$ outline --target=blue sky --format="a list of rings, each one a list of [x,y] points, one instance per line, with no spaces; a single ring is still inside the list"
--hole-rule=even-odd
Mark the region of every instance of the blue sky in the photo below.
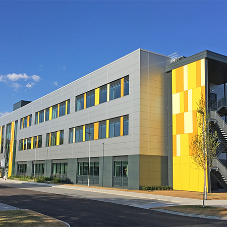
[[[188,56],[207,49],[227,56],[227,1],[186,1],[182,0],[174,1],[167,0],[151,1],[147,0],[133,1],[128,0],[102,1],[47,1],[4,1],[0,0],[0,87],[1,95],[0,116],[12,111],[13,104],[21,100],[28,100],[33,101],[115,60],[139,48],[148,50],[165,55],[177,52],[181,55]]]

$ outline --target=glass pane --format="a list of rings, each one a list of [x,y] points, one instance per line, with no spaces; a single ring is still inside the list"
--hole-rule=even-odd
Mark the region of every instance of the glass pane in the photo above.
[[[122,97],[121,96],[121,85],[119,81],[116,85],[116,98]]]
[[[61,170],[61,163],[56,163],[57,167],[56,173],[59,174],[60,174]]]
[[[49,109],[50,108],[46,109],[45,120],[46,121],[50,120],[49,119]]]
[[[93,176],[94,174],[94,162],[90,162],[90,175]]]
[[[82,110],[81,109],[81,101],[78,97],[77,100],[76,107],[76,111]]]
[[[46,147],[50,146],[49,145],[49,136],[51,135],[47,134],[46,139]],[[36,141],[35,142],[36,138],[35,140],[36,137],[34,137],[34,143],[33,147],[35,147]]]
[[[64,173],[65,174],[67,175],[67,171],[68,163],[65,163],[64,168],[65,166]]]
[[[35,116],[35,124],[38,124],[38,113],[36,113]]]
[[[60,143],[58,144],[62,145],[64,142],[64,131],[62,129],[60,132]]]
[[[128,177],[128,161],[123,161],[122,166],[123,170],[122,171],[123,173],[123,177]]]
[[[95,104],[95,93],[92,93],[91,96],[91,106],[94,106]]]
[[[83,163],[81,162],[79,162],[78,171],[78,175],[83,175]]]
[[[75,136],[76,136],[75,141],[75,142],[79,142],[79,131],[80,133],[79,129],[76,129]]]
[[[70,114],[70,100],[68,100],[67,109],[67,114]]]
[[[73,143],[73,129],[69,129],[69,143]]]
[[[115,131],[114,129],[115,133],[115,137],[120,136],[120,118],[119,121],[115,122]]]
[[[89,108],[91,104],[90,101],[90,94],[87,94],[86,97],[86,108]]]
[[[56,163],[53,163],[53,174],[56,174],[56,170],[57,172],[56,167]]]
[[[95,162],[94,165],[94,176],[99,176],[99,162]]]
[[[110,122],[109,125],[109,137],[114,137],[114,122]]]
[[[83,129],[80,129],[79,132],[79,142],[82,142],[83,140]]]
[[[129,95],[129,79],[130,78],[126,77],[124,83],[124,96]]]
[[[129,123],[128,116],[124,116],[123,121],[123,135],[128,135],[128,131]]]
[[[119,161],[115,161],[114,164],[114,171],[115,169],[114,176],[116,177],[120,177],[121,175],[121,162]]]
[[[88,162],[84,162],[83,169],[83,175],[88,175]]]
[[[111,85],[110,88],[110,100],[116,99],[115,98],[115,85]]]

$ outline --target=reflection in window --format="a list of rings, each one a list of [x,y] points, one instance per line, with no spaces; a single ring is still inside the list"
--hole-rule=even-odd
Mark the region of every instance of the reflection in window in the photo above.
[[[110,83],[110,100],[111,100],[121,97],[121,83],[120,79],[118,80],[117,80],[113,82]]]
[[[78,175],[88,175],[89,169],[89,162],[78,162]],[[90,162],[90,176],[99,176],[99,162]]]
[[[128,131],[129,123],[128,115],[124,116],[123,117],[123,135],[128,135]]]
[[[59,145],[62,145],[64,142],[64,130],[61,130],[60,133],[60,138]]]
[[[114,176],[117,177],[128,177],[128,161],[114,161]]]
[[[52,119],[53,119],[57,118],[58,114],[58,105],[56,105],[52,107]]]
[[[86,135],[85,136],[85,140],[88,141],[89,141],[89,133],[90,135],[90,140],[94,140],[94,124],[88,124],[90,125],[86,125],[85,128]]]
[[[52,170],[52,174],[67,175],[67,171],[68,163],[53,163]]]
[[[69,130],[69,143],[73,143],[73,128],[72,128],[70,129]]]
[[[49,108],[47,108],[45,114],[45,121],[48,121],[49,119]]]
[[[59,117],[66,115],[65,114],[65,112],[66,102],[64,102],[60,104]]]
[[[124,79],[124,96],[129,95],[129,76],[126,76]]]
[[[111,119],[110,118],[109,125],[109,137],[115,137],[120,136],[120,117],[117,118]]]
[[[107,138],[106,137],[106,121],[101,121],[103,122],[99,122],[99,139]]]
[[[81,127],[76,127],[75,130],[75,142],[82,142],[83,140],[83,126],[79,126]]]
[[[91,107],[95,105],[95,90],[93,90],[89,92],[86,94],[86,108],[87,108]]]
[[[99,98],[100,98],[99,102],[100,104],[106,102],[107,100],[107,85],[103,85],[105,86],[100,87],[100,94]]]
[[[76,99],[76,111],[78,111],[84,109],[84,94],[77,96]]]
[[[44,121],[44,110],[43,110],[39,112],[39,123],[45,122]]]

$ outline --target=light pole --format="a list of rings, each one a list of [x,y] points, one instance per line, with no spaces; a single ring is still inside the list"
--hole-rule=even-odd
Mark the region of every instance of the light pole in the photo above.
[[[35,182],[36,169],[36,147],[35,150],[35,157],[34,170],[34,180]]]
[[[104,142],[103,144],[103,160],[102,173],[102,188],[103,186],[103,182],[104,168]]]
[[[88,174],[88,188],[90,185],[90,181],[89,183],[90,177],[90,140],[91,132],[90,134],[90,129],[89,127],[89,132],[85,132],[89,134],[89,161]]]

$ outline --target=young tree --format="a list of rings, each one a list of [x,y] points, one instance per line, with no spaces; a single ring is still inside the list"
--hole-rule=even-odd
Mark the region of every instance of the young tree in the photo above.
[[[192,139],[191,145],[190,147],[192,150],[192,158],[194,163],[200,168],[204,171],[204,184],[203,205],[204,208],[204,198],[207,199],[206,177],[207,168],[211,168],[212,166],[212,161],[216,156],[216,150],[219,145],[218,139],[217,132],[213,133],[210,128],[210,120],[208,112],[207,114],[206,104],[202,95],[201,94],[201,98],[197,103],[197,133]]]

